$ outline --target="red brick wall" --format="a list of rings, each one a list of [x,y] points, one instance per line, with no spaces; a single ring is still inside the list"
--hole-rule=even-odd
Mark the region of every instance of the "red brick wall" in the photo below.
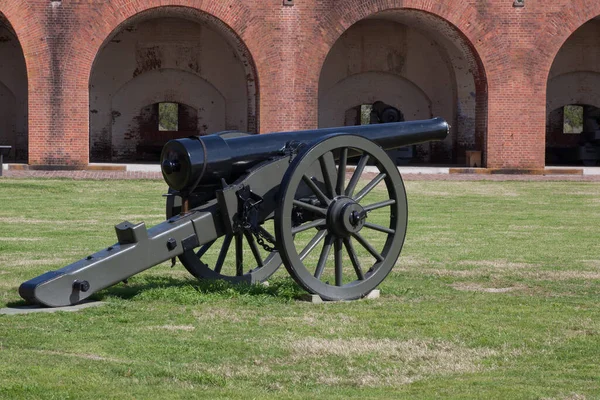
[[[590,19],[600,15],[600,2],[596,0],[525,0],[525,8],[514,8],[511,0],[296,0],[294,6],[282,6],[282,0],[67,0],[53,2],[46,0],[1,0],[0,11],[13,27],[21,43],[26,61],[29,86],[29,164],[80,167],[89,163],[89,79],[94,59],[103,43],[120,24],[144,10],[164,6],[180,6],[211,15],[231,29],[247,47],[256,65],[259,97],[259,124],[261,132],[317,127],[318,110],[318,84],[321,67],[329,50],[344,31],[359,20],[387,10],[402,9],[419,10],[447,22],[473,51],[475,62],[481,69],[477,86],[488,105],[478,103],[478,130],[481,134],[488,167],[542,167],[544,163],[547,79],[553,61],[561,46],[574,31]]]

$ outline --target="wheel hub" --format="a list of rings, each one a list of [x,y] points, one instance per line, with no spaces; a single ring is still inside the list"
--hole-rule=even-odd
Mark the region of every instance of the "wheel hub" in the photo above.
[[[340,237],[347,237],[354,233],[358,233],[364,226],[367,214],[363,207],[351,198],[345,197],[337,197],[329,206],[327,214],[327,225],[328,229]]]

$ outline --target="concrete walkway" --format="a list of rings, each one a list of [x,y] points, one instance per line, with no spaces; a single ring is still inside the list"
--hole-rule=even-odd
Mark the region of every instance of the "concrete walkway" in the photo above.
[[[399,170],[405,180],[428,180],[461,181],[486,180],[499,181],[600,181],[600,167],[548,167],[543,170],[519,171],[510,171],[506,173],[502,170],[471,169],[467,168],[414,166],[400,166]],[[163,180],[159,164],[111,164],[91,163],[86,170],[69,171],[65,170],[30,170],[26,164],[4,164],[3,179],[20,178],[58,178],[104,180],[117,179],[138,179]],[[375,172],[375,168],[368,166],[365,172]]]

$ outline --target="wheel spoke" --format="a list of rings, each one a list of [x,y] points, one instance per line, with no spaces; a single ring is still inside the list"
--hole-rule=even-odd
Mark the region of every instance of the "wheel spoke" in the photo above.
[[[361,267],[359,259],[357,255],[353,246],[350,238],[345,238],[344,240],[344,244],[349,255],[350,259],[352,263],[357,276],[359,280],[364,280],[364,274]]]
[[[383,261],[384,259],[381,254],[380,254],[371,246],[369,242],[365,239],[358,233],[353,233],[353,235],[356,239],[373,257],[379,262]]]
[[[311,222],[292,228],[291,231],[294,235],[300,232],[302,232],[312,228],[321,226],[325,225],[325,219],[318,219]]]
[[[352,197],[352,196],[357,184],[370,157],[368,154],[363,154],[360,159],[352,176],[348,185],[345,192],[346,196]]]
[[[216,241],[216,239],[215,239],[203,245],[196,254],[197,257],[200,258],[205,254]]]
[[[306,175],[303,175],[303,179],[304,183],[308,186],[324,205],[328,205],[331,203],[331,199],[326,196],[315,183],[311,178]]]
[[[329,255],[333,240],[332,234],[328,234],[326,237],[317,265],[317,267],[314,274],[315,278],[320,279],[323,272]]]
[[[258,247],[254,238],[250,232],[245,231],[244,234],[249,245],[258,267],[262,267],[264,264]]]
[[[305,209],[316,213],[323,216],[326,216],[327,212],[327,210],[323,208],[318,207],[311,204],[306,203],[299,200],[294,200],[293,203],[294,205]]]
[[[319,160],[325,183],[327,189],[331,198],[335,198],[335,192],[334,183],[336,178],[335,174],[336,170],[335,165],[335,161],[332,152],[327,152],[320,157]]]
[[[354,200],[358,202],[361,200],[387,176],[385,173],[381,173],[376,177],[363,188],[354,198]]]
[[[334,248],[335,270],[335,286],[341,286],[343,282],[343,267],[342,263],[343,259],[342,246],[342,239],[337,238],[334,243]]]
[[[308,255],[320,242],[327,233],[326,229],[319,231],[302,251],[299,255],[300,260],[304,260]]]
[[[243,234],[240,232],[235,235],[235,242],[236,264],[236,276],[242,276],[243,274]]]
[[[215,266],[214,272],[218,274],[221,272],[223,265],[233,237],[232,235],[226,235],[222,246],[216,263]]]
[[[365,222],[364,227],[365,227],[381,232],[389,234],[393,234],[396,232],[393,229],[384,227],[379,225],[367,222]]]
[[[336,194],[342,195],[344,194],[345,176],[346,172],[347,158],[348,152],[348,148],[344,147],[341,152],[339,160],[338,171],[336,190]]]
[[[364,207],[362,208],[366,211],[370,211],[381,208],[391,205],[395,204],[396,202],[394,199],[390,199],[388,200],[376,203]]]

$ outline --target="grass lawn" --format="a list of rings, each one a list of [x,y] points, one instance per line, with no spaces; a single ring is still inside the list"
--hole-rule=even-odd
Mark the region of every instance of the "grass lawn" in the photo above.
[[[296,300],[301,292],[282,267],[267,287],[236,287],[219,283],[197,283],[181,265],[162,264],[94,296],[109,305],[70,313],[0,316],[0,399],[267,398],[368,398],[583,399],[600,398],[600,184],[571,182],[406,182],[409,202],[409,227],[403,252],[394,270],[382,284],[380,299],[315,305]],[[165,183],[157,181],[96,181],[0,179],[0,306],[19,304],[18,284],[44,272],[62,267],[116,242],[113,225],[125,220],[153,225],[163,220]]]

